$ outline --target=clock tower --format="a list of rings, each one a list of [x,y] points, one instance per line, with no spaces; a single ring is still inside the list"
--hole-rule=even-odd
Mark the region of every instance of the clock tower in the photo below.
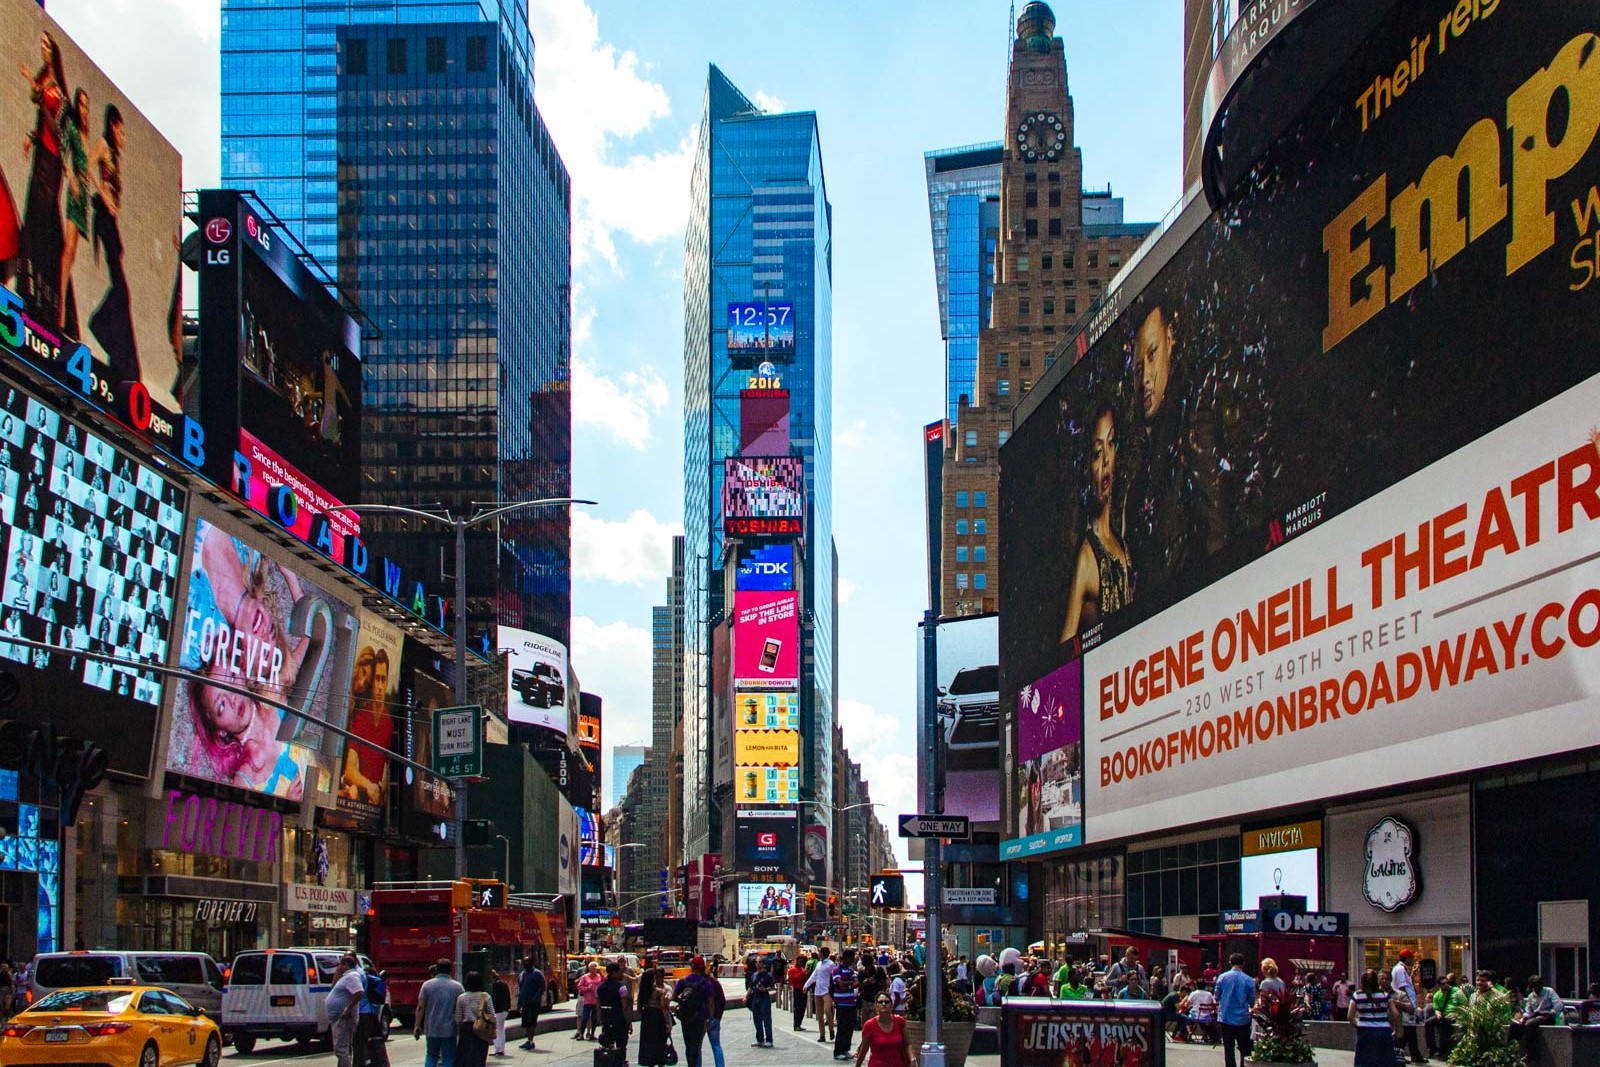
[[[1064,43],[1055,33],[1055,17],[1049,6],[1036,0],[1025,5],[1017,21],[1010,62],[1002,144],[1000,203],[989,322],[979,330],[975,396],[961,401],[954,424],[946,434],[942,475],[941,616],[998,611],[998,451],[1010,433],[1014,408],[1056,358],[1068,358],[1062,347],[1073,324],[1154,227],[1121,224],[1120,203],[1108,194],[1083,192],[1081,153],[1074,140],[1073,104],[1068,90]]]

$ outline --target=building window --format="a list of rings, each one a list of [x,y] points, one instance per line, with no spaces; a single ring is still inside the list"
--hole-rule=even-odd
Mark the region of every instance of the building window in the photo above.
[[[1038,203],[1038,198],[1036,189],[1029,188],[1025,194],[1025,207],[1036,207]]]
[[[1002,368],[1006,367],[1008,358],[1007,353],[1003,352],[998,352],[996,359],[997,366]]]
[[[446,42],[444,37],[428,37],[425,44],[426,58],[426,72],[430,74],[444,74],[446,67]]]
[[[1025,219],[1025,236],[1030,238],[1038,236],[1038,224],[1036,219],[1032,218]]]
[[[973,521],[973,533],[977,536],[986,536],[987,520],[982,518]]]
[[[1062,220],[1058,217],[1053,217],[1048,220],[1048,233],[1052,236],[1060,236],[1062,233]]]
[[[1048,181],[1051,183],[1059,183],[1060,179],[1060,173],[1053,171],[1048,174]]]
[[[1000,429],[998,437],[998,444],[1003,445],[1008,441],[1011,434],[1009,430],[1005,429]]]
[[[968,547],[963,545],[955,548],[955,561],[959,563],[966,563],[968,560]]]
[[[1054,188],[1049,190],[1048,197],[1048,204],[1052,207],[1057,207],[1061,206],[1061,192],[1059,188]]]
[[[1042,257],[1042,270],[1049,271],[1053,268],[1053,256],[1047,254]]]
[[[1025,255],[1018,255],[1016,261],[1016,271],[1019,273],[1026,273],[1029,269],[1029,256]]]
[[[1122,258],[1120,253],[1111,253],[1108,258],[1109,267],[1114,269],[1120,267],[1122,262]]]
[[[467,38],[467,50],[466,55],[468,73],[481,73],[487,71],[488,38],[483,36],[475,36]]]
[[[1069,299],[1065,301],[1065,312],[1068,314],[1076,314],[1076,308],[1075,299]]]
[[[968,506],[968,493],[964,491],[960,491],[955,494],[955,506],[958,508],[964,508]]]
[[[1009,395],[1010,389],[1010,384],[1008,380],[1004,379],[999,379],[997,383],[997,390],[999,395]]]
[[[972,557],[974,562],[987,562],[987,548],[983,545],[978,545],[972,547]]]
[[[1031,390],[1032,384],[1031,379],[1024,379],[1022,382],[1022,392],[1026,393]],[[1052,328],[1047,327],[1047,330]]]
[[[968,447],[976,447],[978,443],[978,432],[970,429],[965,432],[965,445]]]
[[[964,536],[968,534],[968,530],[969,524],[967,519],[959,519],[954,522],[955,530],[955,534],[959,536]]]
[[[957,590],[964,590],[968,588],[969,581],[967,573],[958,572],[955,577],[955,582]]]
[[[407,41],[403,38],[391,38],[386,41],[386,70],[389,75],[407,74]]]
[[[1098,266],[1098,253],[1094,251],[1089,251],[1087,259],[1087,267],[1090,269],[1096,269]]]
[[[1017,310],[1019,315],[1026,316],[1031,313],[1031,303],[1029,299],[1021,297],[1018,301]]]
[[[367,74],[368,51],[368,41],[363,38],[356,38],[345,41],[345,74],[350,75],[363,76]]]
[[[1064,256],[1063,264],[1063,268],[1070,271],[1070,270],[1074,269],[1074,258],[1073,254],[1069,253]],[[1072,284],[1069,279],[1068,284]]]
[[[1037,179],[1037,172],[1029,171],[1024,173],[1024,179],[1025,183],[1030,184],[1035,183]]]
[[[1055,313],[1055,301],[1051,298],[1046,298],[1043,302],[1043,313],[1047,316],[1053,316]]]
[[[973,588],[980,590],[986,589],[986,574],[981,571],[972,574]]]
[[[982,508],[986,507],[986,491],[976,491],[973,495],[973,506],[976,508]]]

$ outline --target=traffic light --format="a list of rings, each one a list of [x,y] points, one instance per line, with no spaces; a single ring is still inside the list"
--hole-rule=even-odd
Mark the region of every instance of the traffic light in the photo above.
[[[827,913],[830,918],[837,918],[839,914],[838,905],[838,898],[836,894],[830,893],[827,899]]]
[[[814,912],[817,906],[817,897],[814,891],[808,891],[805,896],[805,905],[808,913]]]
[[[871,905],[875,908],[897,909],[905,907],[904,875],[886,872],[873,875],[869,883]]]

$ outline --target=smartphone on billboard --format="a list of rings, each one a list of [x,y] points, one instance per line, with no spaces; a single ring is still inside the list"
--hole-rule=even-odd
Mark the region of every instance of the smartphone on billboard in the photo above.
[[[766,673],[775,673],[778,658],[782,645],[781,640],[776,638],[768,638],[765,642],[758,669]]]

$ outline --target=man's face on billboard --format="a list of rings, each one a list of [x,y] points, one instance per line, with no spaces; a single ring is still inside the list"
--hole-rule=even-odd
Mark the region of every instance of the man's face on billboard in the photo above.
[[[1170,378],[1173,340],[1173,332],[1171,324],[1160,307],[1152,309],[1143,321],[1136,335],[1135,342],[1136,367],[1141,390],[1143,416],[1146,421],[1153,420],[1161,409]]]

